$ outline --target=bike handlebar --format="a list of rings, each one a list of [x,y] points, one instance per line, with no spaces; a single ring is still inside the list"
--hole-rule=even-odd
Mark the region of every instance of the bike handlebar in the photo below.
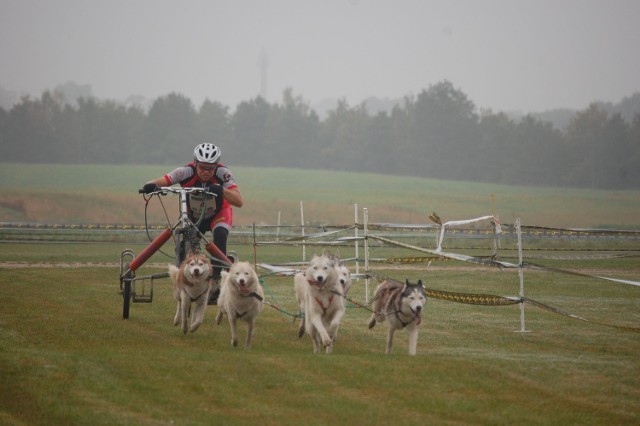
[[[162,195],[166,195],[169,193],[180,194],[182,195],[192,193],[202,193],[216,197],[218,196],[214,193],[207,191],[206,188],[196,187],[158,187],[157,190],[147,194],[148,195],[153,195],[157,194]],[[141,194],[145,194],[144,190],[145,189],[141,188],[137,191]]]

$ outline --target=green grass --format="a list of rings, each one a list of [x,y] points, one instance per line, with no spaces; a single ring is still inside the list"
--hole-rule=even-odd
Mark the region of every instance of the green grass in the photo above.
[[[130,320],[122,320],[122,298],[119,294],[119,254],[127,247],[138,253],[146,246],[138,240],[98,244],[0,243],[0,262],[20,262],[22,268],[0,266],[0,424],[331,424],[640,424],[640,334],[600,324],[640,327],[640,288],[586,277],[548,272],[525,271],[525,296],[590,320],[586,323],[525,304],[526,333],[520,333],[520,306],[486,307],[429,299],[419,339],[417,357],[408,357],[406,333],[396,333],[394,353],[385,356],[386,324],[367,330],[368,311],[351,306],[346,313],[333,354],[313,354],[309,336],[298,339],[291,317],[267,305],[259,318],[253,349],[231,348],[228,324],[213,325],[217,307],[208,307],[205,324],[195,333],[184,336],[172,324],[175,307],[168,280],[156,281],[153,304],[133,303]],[[640,193],[516,187],[361,174],[280,169],[234,168],[245,197],[245,207],[236,211],[236,224],[275,223],[280,211],[283,223],[299,223],[300,201],[304,202],[306,223],[353,224],[353,204],[369,209],[370,222],[426,223],[432,210],[448,221],[490,214],[492,193],[495,212],[505,223],[520,217],[525,225],[568,227],[639,227]],[[168,170],[161,166],[27,166],[4,164],[0,168],[0,220],[70,223],[143,223],[143,201],[136,191],[141,183]],[[428,288],[448,291],[516,296],[519,290],[518,274],[454,262],[436,262],[400,268],[376,265],[376,272],[401,280],[423,280]],[[618,259],[569,260],[545,259],[536,262],[559,268],[638,281],[640,272],[637,257]],[[607,249],[638,249],[636,242],[563,240],[550,248],[547,241],[525,241],[526,256],[558,254],[544,249],[573,248],[588,254]],[[264,276],[267,300],[288,312],[296,312],[291,278]],[[257,262],[301,261],[302,247],[266,245],[256,247]],[[157,252],[137,274],[160,272],[171,259]],[[417,255],[407,250],[372,246],[371,257]],[[254,260],[253,246],[232,238],[231,247],[244,259]],[[364,280],[354,282],[350,296],[361,302],[365,299]],[[488,248],[468,251],[482,255],[490,254],[490,239],[470,242]],[[514,257],[513,241],[504,241],[499,256]],[[433,248],[434,241],[414,234],[412,243]],[[73,267],[75,263],[105,263],[103,267]],[[341,248],[342,257],[353,256],[353,249]],[[448,238],[445,247],[466,242]],[[308,246],[307,257],[323,248]],[[240,340],[247,328],[240,326]]]
[[[457,220],[495,214],[505,223],[511,223],[519,217],[524,225],[567,227],[637,227],[640,208],[640,191],[613,191],[565,188],[518,187],[485,183],[444,181],[423,178],[315,170],[233,167],[245,199],[245,207],[235,210],[235,223],[246,225],[257,223],[276,224],[280,214],[282,224],[300,224],[300,202],[304,205],[305,223],[310,224],[352,224],[354,220],[354,205],[358,204],[360,223],[363,208],[369,209],[369,222],[430,223],[428,217],[434,210],[445,220]],[[170,170],[171,166],[40,165],[0,164],[0,189],[3,195],[0,201],[0,220],[45,222],[120,223],[143,223],[144,202],[136,190],[145,182]],[[164,214],[158,202],[151,203],[150,214],[155,221],[164,221]],[[175,206],[167,201],[167,208],[170,214],[175,212]]]
[[[367,330],[368,311],[349,306],[332,355],[313,354],[309,336],[298,339],[291,317],[267,305],[260,318],[252,350],[231,347],[228,323],[217,326],[212,323],[217,307],[209,307],[204,325],[195,333],[184,336],[172,324],[175,307],[168,280],[156,281],[152,304],[132,304],[130,320],[123,320],[117,266],[93,268],[44,267],[0,270],[0,424],[254,424],[322,424],[333,423],[358,424],[632,424],[640,422],[639,334],[599,324],[595,322],[638,328],[640,321],[638,288],[588,278],[544,272],[525,271],[526,296],[595,321],[587,323],[525,305],[526,333],[520,333],[519,306],[493,307],[466,305],[430,299],[421,329],[417,357],[408,357],[406,333],[397,333],[393,354],[385,355],[386,324]],[[472,268],[453,268],[436,262],[433,269],[378,269],[379,273],[399,279],[423,279],[427,287],[441,290],[502,295],[518,295],[519,282],[517,272]],[[114,261],[121,248],[114,244],[4,244],[0,246],[0,261]],[[264,276],[266,300],[291,313],[296,311],[291,278]],[[615,277],[638,279],[637,261],[617,259]],[[364,280],[354,282],[350,296],[361,302],[365,299]],[[269,262],[281,255],[276,250],[259,248],[259,261]],[[300,248],[283,248],[291,258],[300,254]],[[163,270],[145,266],[138,271],[139,275]],[[237,247],[244,257],[249,259],[252,247]],[[149,264],[167,262],[157,253]],[[240,339],[244,338],[246,327],[240,326]]]

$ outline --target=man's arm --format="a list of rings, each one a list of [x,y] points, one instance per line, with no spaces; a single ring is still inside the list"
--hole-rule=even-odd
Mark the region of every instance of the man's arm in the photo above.
[[[243,206],[243,198],[240,192],[238,186],[230,189],[226,188],[223,189],[223,195],[226,200],[233,206],[239,208]]]

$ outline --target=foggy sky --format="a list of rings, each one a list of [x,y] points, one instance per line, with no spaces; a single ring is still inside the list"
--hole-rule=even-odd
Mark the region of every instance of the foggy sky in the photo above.
[[[255,98],[261,91],[260,57],[264,53],[267,59],[267,101],[280,102],[284,88],[289,87],[311,105],[327,98],[344,98],[352,106],[368,97],[397,98],[417,93],[445,79],[464,92],[477,106],[498,111],[540,111],[555,108],[583,109],[594,100],[616,102],[640,90],[640,1],[636,0],[388,0],[181,0],[0,0],[0,86],[7,90],[23,91],[37,97],[45,90],[70,81],[91,85],[95,97],[122,100],[133,94],[152,99],[175,91],[189,97],[197,108],[206,97],[234,108],[240,102]]]

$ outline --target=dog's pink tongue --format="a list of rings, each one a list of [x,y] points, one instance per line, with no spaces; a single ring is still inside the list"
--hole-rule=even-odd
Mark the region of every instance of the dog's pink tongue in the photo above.
[[[422,320],[422,314],[421,312],[416,315],[416,325],[420,325]]]

